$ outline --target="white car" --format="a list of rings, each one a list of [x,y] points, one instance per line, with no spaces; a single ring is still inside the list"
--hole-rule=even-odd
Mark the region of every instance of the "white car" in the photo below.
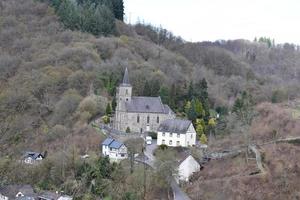
[[[147,145],[151,145],[152,143],[152,137],[150,136],[146,136],[146,143]]]

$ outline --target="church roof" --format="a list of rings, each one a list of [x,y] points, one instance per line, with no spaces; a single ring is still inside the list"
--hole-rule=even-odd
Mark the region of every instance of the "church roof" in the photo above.
[[[130,99],[132,100],[125,103],[127,112],[146,113],[160,113],[167,114],[171,112],[173,113],[171,109],[167,106],[163,104],[160,97],[133,97]]]
[[[128,71],[127,67],[125,70],[125,72],[123,78],[122,84],[120,85],[130,85]]]
[[[185,134],[189,128],[192,123],[192,122],[188,120],[176,119],[170,119],[163,121],[160,125],[157,131],[165,132],[178,133]]]

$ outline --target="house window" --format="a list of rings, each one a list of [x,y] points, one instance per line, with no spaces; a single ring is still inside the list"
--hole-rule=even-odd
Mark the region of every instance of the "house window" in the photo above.
[[[191,133],[191,138],[192,140],[193,136]]]
[[[151,117],[147,116],[147,121],[148,125],[150,122],[150,118]]]
[[[163,138],[165,136],[165,132],[163,132],[162,134]]]
[[[159,116],[157,116],[157,123],[159,123]]]
[[[125,157],[125,155],[123,154],[121,154],[121,157]]]
[[[163,144],[165,144],[165,140],[163,138],[162,143]]]
[[[176,144],[176,146],[180,146],[180,141],[177,141]]]
[[[137,123],[141,122],[140,121],[140,116],[138,114],[137,119]]]
[[[126,98],[126,101],[128,101],[128,98]]]
[[[169,137],[172,137],[172,133],[171,134],[170,132]]]
[[[112,148],[110,148],[110,151],[112,151]]]
[[[126,89],[126,95],[128,95],[128,89]]]
[[[172,145],[172,140],[170,140],[169,143],[169,145]]]
[[[178,138],[180,138],[180,134],[178,132],[177,137]]]

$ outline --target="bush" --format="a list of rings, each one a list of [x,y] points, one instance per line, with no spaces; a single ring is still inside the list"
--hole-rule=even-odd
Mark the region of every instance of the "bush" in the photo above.
[[[110,123],[110,117],[106,115],[102,117],[102,119],[103,123],[108,124]]]
[[[164,150],[168,149],[168,146],[165,144],[163,144],[159,146],[159,149]]]
[[[150,132],[147,134],[153,138],[151,139],[157,139],[157,133],[155,132]]]

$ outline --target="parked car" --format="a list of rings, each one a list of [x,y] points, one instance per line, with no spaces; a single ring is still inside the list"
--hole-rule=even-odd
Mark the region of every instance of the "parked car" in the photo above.
[[[146,143],[147,145],[151,145],[152,143],[152,137],[150,136],[146,136]]]

